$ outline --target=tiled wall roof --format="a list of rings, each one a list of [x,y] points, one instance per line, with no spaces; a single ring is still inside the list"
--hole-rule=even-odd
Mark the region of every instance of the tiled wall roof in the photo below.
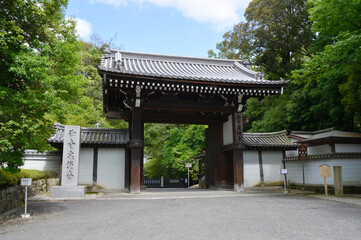
[[[282,149],[286,150],[297,149],[297,144],[292,143],[290,139],[288,138],[286,129],[285,131],[266,133],[243,133],[243,142],[248,149],[259,148],[275,148]]]
[[[126,145],[129,141],[129,133],[128,129],[115,129],[93,128],[81,128],[81,145],[90,145],[111,146],[115,146]],[[64,125],[56,123],[54,125],[55,130],[55,134],[51,135],[51,137],[47,140],[52,144],[62,144],[64,137]]]
[[[81,135],[81,144],[84,145],[123,146],[125,146],[129,141],[129,133],[128,129],[114,129],[92,128],[82,128]],[[275,149],[273,148],[288,150],[297,148],[297,144],[292,143],[288,137],[286,131],[279,131],[281,132],[263,133],[243,133],[243,139],[246,149],[256,149],[260,148]],[[64,135],[64,125],[59,124],[55,123],[54,126],[56,132],[47,140],[54,145],[63,143]]]

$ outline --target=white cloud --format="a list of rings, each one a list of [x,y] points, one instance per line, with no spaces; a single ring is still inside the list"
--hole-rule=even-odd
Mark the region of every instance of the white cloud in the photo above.
[[[95,2],[93,1],[98,2],[105,3],[110,5],[117,6],[123,5],[126,6],[127,4],[127,0],[91,0],[91,2]]]
[[[231,27],[239,22],[244,12],[248,5],[251,0],[95,0],[95,1],[117,6],[123,5],[126,6],[128,2],[133,2],[137,3],[141,5],[145,3],[150,3],[160,7],[167,7],[174,8],[181,12],[185,17],[193,19],[201,23],[209,23],[216,27],[217,29],[222,30]]]
[[[85,39],[85,40],[89,38],[92,32],[92,28],[91,23],[90,23],[85,20],[77,18],[75,18],[76,22],[76,30],[80,38]]]

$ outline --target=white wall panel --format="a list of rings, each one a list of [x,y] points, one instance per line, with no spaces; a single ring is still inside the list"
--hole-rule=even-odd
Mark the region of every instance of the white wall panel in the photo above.
[[[118,148],[98,148],[98,163],[97,180],[97,184],[105,188],[110,189],[124,189],[125,177],[125,150]]]
[[[79,167],[79,175],[78,184],[92,184],[93,174],[93,155],[94,149],[92,148],[81,148],[80,152]]]
[[[300,161],[288,161],[286,162],[287,176],[287,181],[289,181],[292,183],[299,184],[303,184],[302,164],[302,162]]]
[[[338,152],[361,152],[361,144],[335,144],[335,151]]]
[[[290,151],[285,151],[286,157],[294,157],[298,156],[298,150],[288,150]]]
[[[46,171],[53,171],[57,173],[58,177],[60,177],[61,161],[61,156],[59,155],[47,155],[43,153],[38,153],[40,154],[26,154],[23,158],[24,165],[20,167],[23,169],[28,169]]]
[[[231,144],[233,143],[233,137],[232,120],[232,115],[231,113],[228,117],[228,121],[224,123],[223,124],[223,141],[224,145]]]
[[[282,159],[283,161],[283,156],[282,151],[262,151],[263,170],[264,174],[264,179],[265,185],[276,182],[283,181],[283,175],[280,174],[280,169],[284,168],[283,167],[283,164]]]
[[[305,161],[305,184],[314,185],[324,185],[324,180],[319,175],[319,167],[323,164],[328,164],[331,168],[332,177],[327,179],[327,183],[333,185],[333,166],[342,166],[343,183],[344,185],[355,186],[361,186],[361,159],[335,159],[333,160],[317,160]],[[302,161],[289,161],[285,163],[288,170],[287,179],[294,183],[301,185],[302,183]]]
[[[307,148],[307,154],[310,155],[315,154],[330,153],[331,151],[331,146],[328,144],[324,144],[326,145],[312,146]]]
[[[250,151],[246,150],[243,152],[244,168],[244,186],[247,187],[252,187],[260,184],[261,183],[260,176],[260,169],[259,164],[258,151]]]

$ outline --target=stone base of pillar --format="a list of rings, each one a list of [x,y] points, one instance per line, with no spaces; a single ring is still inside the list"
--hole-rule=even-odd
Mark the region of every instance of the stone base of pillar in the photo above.
[[[140,190],[140,186],[138,187],[130,187],[130,193],[133,194],[140,194],[141,188]]]
[[[54,198],[81,198],[85,196],[86,190],[86,186],[53,186],[51,189],[51,197]]]
[[[233,190],[233,185],[211,185],[210,184],[209,189],[216,190]]]
[[[238,184],[235,184],[234,187],[234,191],[237,192],[241,192],[245,191],[245,189],[243,185],[243,183],[240,187]]]

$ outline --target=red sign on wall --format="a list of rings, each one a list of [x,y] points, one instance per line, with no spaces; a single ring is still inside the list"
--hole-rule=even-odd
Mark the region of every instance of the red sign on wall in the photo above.
[[[300,145],[298,151],[298,155],[300,160],[306,160],[307,158],[307,147],[304,145]]]

